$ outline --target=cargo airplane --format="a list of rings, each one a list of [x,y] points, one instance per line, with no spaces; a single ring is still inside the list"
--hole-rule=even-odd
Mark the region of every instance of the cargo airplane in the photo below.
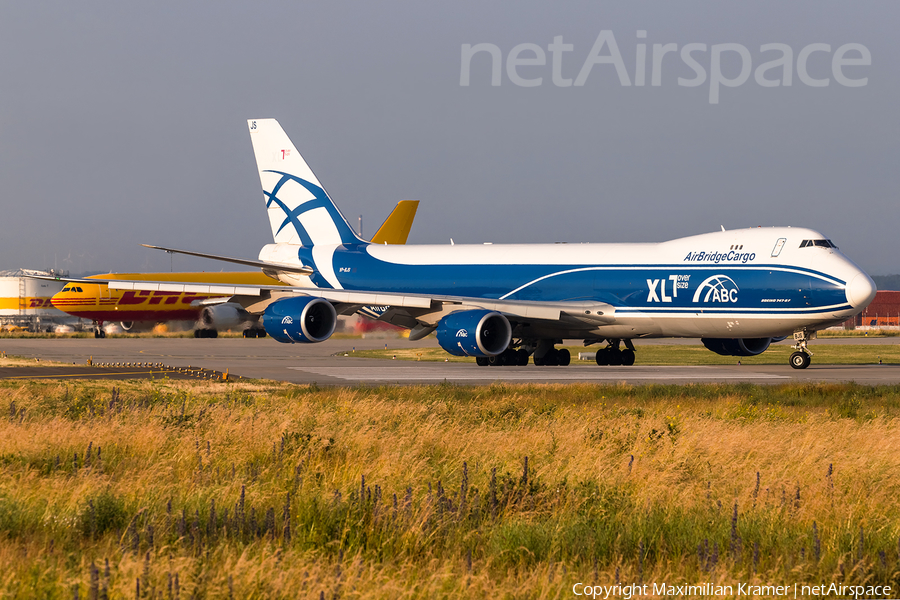
[[[232,284],[281,286],[286,285],[259,272],[163,272],[159,273],[132,273],[96,275],[77,282],[68,283],[63,289],[47,300],[47,304],[74,316],[95,321],[94,334],[96,338],[105,338],[104,323],[118,322],[125,331],[132,330],[136,323],[156,323],[170,321],[197,321],[193,336],[201,338],[216,338],[219,330],[242,327],[244,337],[266,337],[265,329],[258,325],[258,316],[251,315],[238,304],[228,301],[228,295],[218,294],[215,289],[203,294],[160,289],[150,290],[126,290],[110,289],[106,280],[127,280],[195,282],[222,285]],[[370,241],[377,244],[405,244],[420,201],[404,200],[400,201]],[[378,316],[367,311],[368,316]]]
[[[796,369],[810,365],[809,342],[819,330],[839,323],[861,312],[875,297],[874,282],[823,234],[807,228],[783,227],[724,230],[658,243],[380,245],[369,243],[356,235],[276,120],[249,120],[248,125],[275,243],[263,246],[257,261],[151,246],[168,251],[255,266],[287,286],[233,285],[231,299],[252,315],[260,315],[265,330],[278,341],[290,343],[320,342],[332,336],[337,314],[350,314],[370,306],[382,320],[408,328],[413,342],[435,331],[439,346],[453,355],[475,357],[479,365],[526,365],[530,357],[536,365],[568,365],[569,352],[554,347],[565,339],[583,340],[585,345],[604,344],[595,355],[598,365],[632,365],[635,360],[634,339],[670,337],[701,338],[705,347],[721,355],[748,356],[763,353],[773,340],[793,336],[795,351],[788,362]],[[203,294],[210,286],[200,283],[121,281],[108,283],[110,288],[147,291],[166,290]]]

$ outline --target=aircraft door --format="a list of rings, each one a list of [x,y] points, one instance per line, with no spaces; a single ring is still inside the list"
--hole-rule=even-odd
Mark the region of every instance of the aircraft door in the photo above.
[[[786,238],[779,238],[776,243],[772,251],[771,256],[774,257],[778,257],[784,246],[786,242]]]

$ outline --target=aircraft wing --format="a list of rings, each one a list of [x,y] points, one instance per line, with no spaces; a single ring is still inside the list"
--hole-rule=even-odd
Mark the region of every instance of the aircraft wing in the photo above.
[[[94,284],[93,285],[106,283],[106,280],[93,278],[79,278],[67,277],[52,275],[27,275],[28,278],[69,283]]]
[[[314,273],[314,269],[307,267],[255,260],[242,259],[227,257],[211,254],[169,248],[152,245],[142,244],[142,246],[153,249],[157,249],[172,253],[176,253],[205,258],[249,266],[263,269],[276,270],[305,275],[309,275]]]
[[[252,313],[260,314],[274,301],[296,295],[313,296],[325,299],[338,306],[340,312],[346,314],[364,306],[400,310],[402,318],[391,321],[411,328],[423,324],[435,324],[441,317],[454,311],[478,308],[498,311],[517,321],[557,321],[564,319],[594,326],[615,323],[615,307],[607,303],[582,301],[536,302],[447,295],[401,294],[361,290],[347,290],[268,285],[230,285],[157,281],[138,281],[110,280],[105,283],[112,289],[162,291],[230,296]],[[92,279],[93,284],[105,281]]]

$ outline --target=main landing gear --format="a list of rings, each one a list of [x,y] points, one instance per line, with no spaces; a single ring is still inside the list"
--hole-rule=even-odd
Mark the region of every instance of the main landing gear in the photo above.
[[[563,340],[541,339],[539,340],[525,340],[516,342],[499,355],[491,357],[476,357],[476,363],[480,366],[524,366],[528,364],[530,354],[536,366],[568,366],[572,360],[569,350],[565,348],[554,348]],[[607,346],[597,351],[596,356],[596,361],[598,365],[632,366],[635,362],[635,349],[630,339],[623,340],[617,339],[609,339]],[[624,343],[625,348],[619,348]]]
[[[570,364],[571,358],[570,353],[566,348],[558,349],[554,347],[554,343],[561,343],[561,340],[540,340],[536,341],[529,341],[517,342],[498,355],[491,357],[476,357],[476,364],[480,366],[526,366],[529,362],[529,355],[533,356],[533,361],[536,366],[565,366]]]
[[[533,357],[533,361],[536,366],[569,366],[571,359],[570,352],[564,348],[559,349],[555,348],[555,344],[562,343],[562,340],[543,339],[531,344],[534,346]]]
[[[489,357],[476,357],[476,364],[480,366],[524,366],[528,364],[529,360],[529,356],[527,351],[523,349],[518,349],[508,348],[498,355]]]
[[[535,355],[534,362],[535,366],[568,366],[571,361],[570,351],[564,348],[561,349],[551,348],[543,357],[539,358]]]
[[[103,322],[94,322],[94,337],[97,339],[101,339],[106,337],[106,333],[103,327]]]
[[[811,331],[802,330],[793,333],[793,337],[796,343],[792,348],[796,350],[790,357],[789,362],[791,367],[795,369],[804,369],[810,366],[812,353],[808,348],[807,344],[809,340],[816,339],[816,331]]]
[[[244,338],[266,338],[267,334],[264,328],[260,327],[250,327],[243,330],[242,334]]]
[[[610,339],[607,347],[599,349],[596,354],[596,361],[598,365],[604,366],[608,365],[613,366],[632,366],[635,361],[635,350],[631,340],[624,340],[626,348],[624,350],[619,347],[621,340],[615,339]]]

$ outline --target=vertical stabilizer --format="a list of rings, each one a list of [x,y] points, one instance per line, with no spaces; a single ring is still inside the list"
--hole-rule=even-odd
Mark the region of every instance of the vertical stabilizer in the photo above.
[[[279,124],[275,119],[256,119],[247,121],[273,235],[275,243],[288,243],[306,246],[365,243],[354,232]]]
[[[402,245],[406,244],[410,230],[416,214],[419,201],[408,200],[400,201],[376,233],[371,239],[372,243],[379,244],[397,244]]]

